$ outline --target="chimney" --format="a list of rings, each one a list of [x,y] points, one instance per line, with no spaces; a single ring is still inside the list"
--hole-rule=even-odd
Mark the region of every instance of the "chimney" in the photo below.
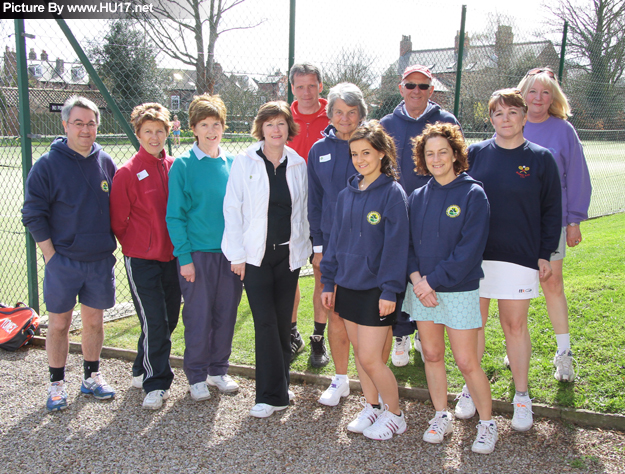
[[[9,81],[10,85],[15,85],[17,78],[17,60],[15,51],[11,51],[10,46],[6,46],[4,58],[4,75]]]
[[[47,61],[49,60],[48,56],[48,52],[47,54],[46,50],[42,50],[41,56],[41,60],[43,61]]]
[[[498,66],[501,68],[509,68],[512,55],[512,51],[514,36],[511,26],[499,25],[496,33],[495,42],[495,50],[498,60]]]
[[[31,48],[29,52],[28,59],[31,60],[36,60],[37,58],[36,52],[35,52],[34,48]]]
[[[58,58],[56,60],[56,64],[55,69],[56,73],[60,76],[62,76],[64,72],[64,62],[62,59]]]
[[[496,34],[496,48],[502,50],[513,45],[514,35],[511,26],[499,25]]]
[[[412,51],[412,47],[411,36],[402,35],[402,39],[400,43],[400,57],[404,56],[405,54],[410,52]]]

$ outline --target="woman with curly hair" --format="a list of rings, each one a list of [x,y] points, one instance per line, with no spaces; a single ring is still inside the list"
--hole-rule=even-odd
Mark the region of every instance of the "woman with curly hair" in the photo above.
[[[492,403],[489,382],[481,367],[477,355],[478,331],[482,326],[479,299],[479,282],[483,275],[481,264],[489,227],[489,204],[481,184],[464,173],[468,167],[467,148],[459,126],[440,122],[434,125],[428,125],[422,134],[414,140],[413,158],[418,174],[433,176],[426,185],[414,191],[409,198],[410,236],[408,271],[412,284],[408,289],[403,309],[416,321],[422,342],[428,388],[436,413],[423,437],[424,441],[437,444],[453,430],[451,415],[447,410],[447,383],[444,356],[446,331],[455,360],[472,394],[480,416],[478,435],[472,447],[473,452],[488,454],[492,452],[497,439],[497,427],[491,416]]]
[[[329,244],[321,262],[322,302],[327,309],[333,309],[344,322],[349,339],[353,346],[355,360],[364,396],[362,413],[346,427],[353,432],[362,433],[369,438],[379,440],[388,439],[407,430],[404,416],[399,407],[397,382],[384,357],[384,347],[390,336],[392,325],[401,306],[397,296],[405,290],[409,227],[405,192],[397,181],[395,146],[391,137],[387,135],[377,121],[371,121],[357,128],[348,140],[352,162],[358,174],[349,178],[347,187],[339,193]]]

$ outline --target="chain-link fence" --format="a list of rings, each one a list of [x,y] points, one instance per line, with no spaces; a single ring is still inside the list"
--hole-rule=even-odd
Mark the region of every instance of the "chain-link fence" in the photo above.
[[[516,86],[530,68],[550,65],[557,72],[560,66],[562,31],[534,34],[531,26],[521,27],[514,18],[469,8],[463,38],[460,34],[461,5],[446,12],[446,22],[420,20],[418,3],[389,0],[389,9],[404,9],[397,21],[377,24],[371,17],[371,29],[351,22],[354,6],[347,2],[298,2],[295,20],[295,62],[310,61],[320,66],[324,73],[323,97],[336,82],[351,81],[363,89],[372,119],[391,113],[401,100],[398,88],[401,73],[408,64],[423,64],[433,70],[435,91],[432,99],[451,112],[456,113],[470,142],[492,137],[493,130],[488,119],[488,97],[497,88]],[[159,21],[142,18],[119,20],[67,20],[67,24],[127,120],[135,105],[148,101],[163,103],[182,123],[181,144],[169,149],[174,157],[191,147],[193,140],[187,121],[187,107],[196,93],[208,92],[221,95],[228,109],[228,130],[222,143],[229,152],[238,153],[253,141],[248,134],[255,114],[265,101],[288,98],[289,3],[248,0],[221,12],[218,24],[215,10],[212,25],[195,28],[192,21],[172,19]],[[97,140],[120,166],[136,151],[106,100],[55,20],[25,20],[32,153],[34,161],[47,150],[54,137],[63,134],[59,106],[74,93],[88,97],[101,107],[101,123]],[[585,63],[566,57],[562,84],[573,106],[573,122],[583,142],[593,181],[592,217],[625,210],[625,198],[621,184],[625,175],[625,105],[622,99],[623,79],[596,82],[597,76],[584,69]],[[23,202],[22,159],[18,113],[20,105],[16,78],[17,62],[13,22],[1,21],[0,35],[3,39],[0,75],[0,181],[2,185],[2,273],[0,299],[8,303],[28,299],[25,240],[20,211]],[[117,311],[133,311],[119,248],[117,252]],[[200,5],[202,18],[209,18],[212,1],[187,3],[189,7]],[[43,276],[43,260],[38,257],[38,277],[40,293]],[[597,91],[602,91],[612,100],[597,99]],[[462,45],[462,74],[457,72]],[[462,83],[456,100],[456,85]],[[230,3],[219,3],[225,9]]]

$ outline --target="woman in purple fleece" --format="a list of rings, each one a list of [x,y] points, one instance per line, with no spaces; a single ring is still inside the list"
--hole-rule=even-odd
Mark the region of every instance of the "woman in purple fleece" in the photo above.
[[[567,302],[563,286],[563,262],[566,246],[575,247],[583,241],[579,223],[587,218],[591,194],[591,182],[582,146],[574,127],[566,120],[572,113],[567,99],[559,85],[553,72],[548,68],[537,68],[529,71],[518,86],[528,106],[527,121],[524,130],[524,137],[528,140],[549,149],[553,155],[558,166],[562,190],[562,233],[558,248],[552,255],[550,260],[553,273],[551,278],[540,282],[546,301],[548,313],[556,335],[557,351],[553,361],[555,368],[555,379],[568,383],[574,380],[575,374],[572,363],[573,359],[570,343]]]

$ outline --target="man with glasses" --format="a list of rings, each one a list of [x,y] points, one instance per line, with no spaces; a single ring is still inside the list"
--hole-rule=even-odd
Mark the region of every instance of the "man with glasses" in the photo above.
[[[396,145],[400,178],[400,183],[408,196],[416,189],[426,184],[432,176],[418,176],[414,170],[415,166],[412,157],[412,139],[422,134],[426,125],[441,122],[460,125],[458,121],[454,115],[442,109],[440,105],[430,100],[434,90],[432,83],[433,76],[430,70],[422,65],[414,65],[406,68],[403,74],[399,89],[403,99],[391,114],[386,115],[381,121],[382,126],[393,138]],[[402,312],[393,329],[395,344],[392,356],[392,361],[395,366],[406,366],[410,359],[409,355],[411,346],[410,335],[415,333],[416,326],[414,322],[410,321],[408,315]],[[421,353],[421,343],[416,332],[414,339],[414,348]]]
[[[45,266],[44,299],[49,315],[46,345],[50,376],[47,405],[49,412],[67,408],[67,393],[65,387],[65,369],[68,353],[69,331],[77,294],[81,304],[82,344],[85,370],[80,392],[92,395],[97,399],[110,399],[116,394],[100,373],[99,362],[103,339],[103,310],[115,305],[114,255],[116,242],[110,226],[109,193],[116,167],[111,157],[95,142],[100,114],[96,105],[85,97],[73,96],[66,101],[61,112],[63,126],[67,136],[58,138],[52,144],[49,152],[40,157],[32,167],[27,180],[24,206],[22,210],[23,220],[43,254]]]

